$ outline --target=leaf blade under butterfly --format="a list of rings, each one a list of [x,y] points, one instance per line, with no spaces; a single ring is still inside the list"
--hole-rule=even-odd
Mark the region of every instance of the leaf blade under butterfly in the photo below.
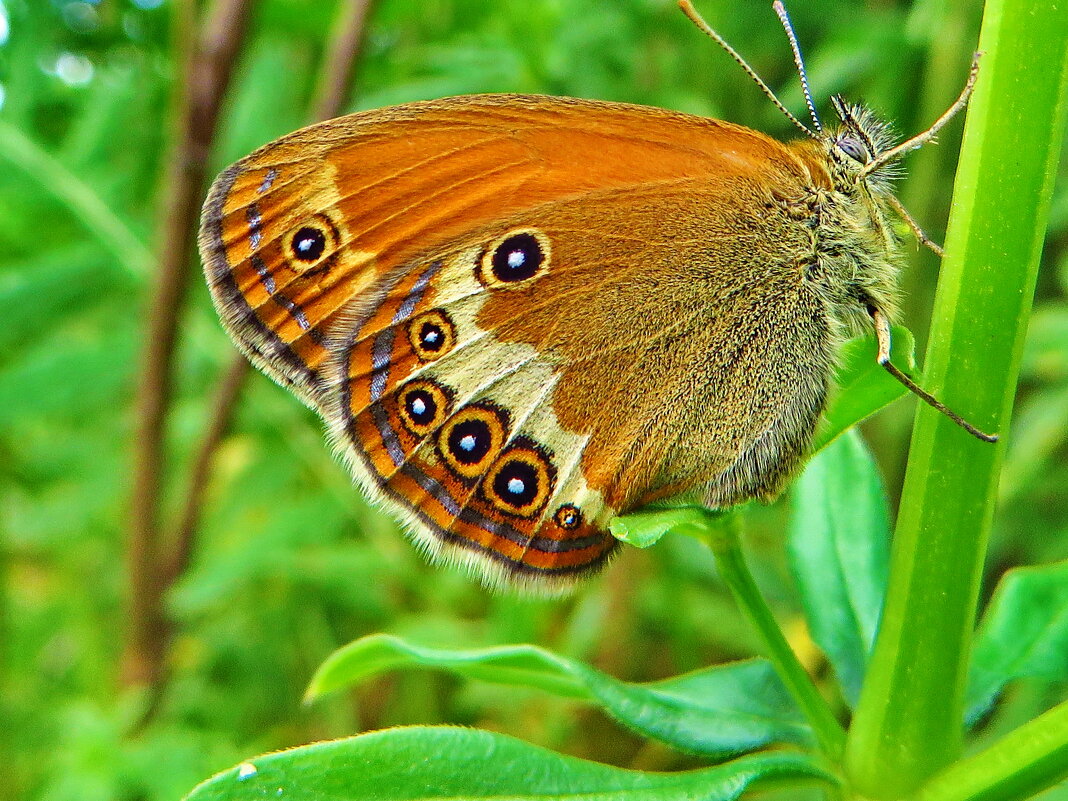
[[[313,678],[305,697],[311,700],[393,669],[434,669],[491,682],[531,687],[596,705],[618,721],[642,734],[684,751],[717,758],[747,752],[774,743],[810,744],[811,734],[767,661],[759,659],[721,665],[655,682],[636,683],[617,680],[585,664],[528,644],[482,649],[439,649],[422,647],[393,636],[378,634],[359,639],[330,655]]]

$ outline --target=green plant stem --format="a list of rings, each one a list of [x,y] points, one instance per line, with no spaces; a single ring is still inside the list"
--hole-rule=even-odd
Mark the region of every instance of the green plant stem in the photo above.
[[[67,207],[98,239],[132,275],[140,279],[148,273],[153,257],[149,249],[92,189],[39,145],[11,123],[0,120],[0,154],[60,199]]]
[[[1068,17],[1060,0],[992,0],[987,5],[980,42],[984,57],[966,128],[926,362],[924,386],[982,428],[1007,432],[1064,123],[1064,90],[1068,69]],[[958,757],[961,748],[964,690],[979,586],[996,493],[1002,446],[993,447],[973,439],[929,408],[921,405],[917,413],[891,559],[890,586],[873,655],[846,747],[846,768],[852,787],[869,798],[901,798]]]
[[[915,801],[1010,801],[1028,798],[1068,778],[1068,702],[1064,702],[1005,736],[986,749],[953,765],[926,784],[915,797]]]
[[[837,761],[842,752],[845,736],[843,729],[792,650],[760,592],[746,564],[739,542],[737,516],[733,514],[717,515],[706,513],[704,520],[686,525],[689,533],[706,543],[714,553],[719,572],[742,612],[754,628],[766,648],[768,658],[774,666],[784,684],[812,727],[821,749],[831,759]]]

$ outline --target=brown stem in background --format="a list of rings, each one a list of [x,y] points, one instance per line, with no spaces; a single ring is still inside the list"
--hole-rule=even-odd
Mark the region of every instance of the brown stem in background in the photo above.
[[[316,90],[316,97],[312,107],[312,121],[328,119],[338,115],[350,89],[351,78],[358,58],[361,52],[366,31],[366,23],[371,11],[373,0],[342,0],[332,32],[330,45],[325,55]]]
[[[151,297],[136,410],[136,435],[128,553],[130,590],[127,639],[122,668],[124,683],[154,685],[161,675],[164,629],[159,561],[160,540],[159,503],[164,467],[164,426],[172,392],[172,375],[178,319],[188,283],[190,259],[203,191],[207,158],[215,132],[219,109],[247,23],[252,0],[215,0],[200,37],[186,63],[177,118],[179,139],[171,153],[163,199],[159,246],[159,269]]]
[[[163,598],[186,569],[194,549],[206,489],[217,449],[229,428],[250,367],[243,354],[235,356],[218,384],[212,405],[210,421],[191,468],[186,495],[173,537],[170,559],[161,554],[158,519],[160,476],[163,467],[162,440],[163,412],[170,396],[170,378],[177,313],[186,278],[182,265],[187,264],[204,183],[204,165],[212,143],[210,137],[192,140],[194,147],[179,147],[179,164],[197,163],[196,180],[182,186],[192,188],[192,217],[173,210],[168,220],[168,234],[179,235],[178,221],[183,222],[183,257],[164,264],[180,274],[169,282],[161,277],[161,284],[176,284],[169,295],[157,292],[157,309],[161,297],[171,302],[170,325],[164,332],[166,362],[160,356],[148,360],[143,388],[154,404],[153,428],[142,430],[156,435],[148,447],[142,437],[131,549],[132,616],[127,679],[150,685],[150,701],[140,723],[141,727],[154,715],[166,684],[165,655],[173,631],[163,614]],[[371,0],[343,0],[319,78],[312,119],[335,117],[344,101],[353,68],[363,42]],[[192,123],[194,100],[190,105],[188,131],[206,131],[213,135],[215,118],[226,82],[218,72],[190,67],[191,81],[214,77],[218,94],[212,95],[211,128],[198,128]],[[247,18],[249,0],[221,0],[216,10],[240,8]],[[159,349],[155,319],[150,330],[149,355],[154,357]],[[232,65],[239,37],[231,39],[208,37],[207,41],[232,41],[226,65]],[[208,32],[218,29],[209,23]]]
[[[232,361],[217,385],[209,417],[209,423],[192,466],[184,504],[173,539],[173,552],[161,575],[164,594],[184,572],[188,566],[192,554],[205,492],[213,463],[215,452],[229,429],[235,409],[249,372],[250,364],[243,355],[238,354]]]
[[[237,353],[221,379],[217,388],[209,425],[194,461],[183,509],[175,534],[173,557],[163,579],[168,586],[178,579],[186,568],[192,553],[206,486],[215,452],[230,425],[245,380],[249,373],[249,363],[243,355]],[[361,51],[366,29],[366,22],[372,5],[371,0],[342,0],[319,78],[310,122],[338,115],[348,92],[355,63]]]

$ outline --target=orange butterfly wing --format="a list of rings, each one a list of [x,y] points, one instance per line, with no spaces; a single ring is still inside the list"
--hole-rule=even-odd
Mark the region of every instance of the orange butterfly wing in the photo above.
[[[559,465],[544,444],[525,436],[525,430],[544,432],[563,454],[586,446],[546,411],[555,374],[536,349],[498,348],[468,342],[464,326],[433,317],[443,307],[461,321],[479,288],[455,277],[479,252],[468,250],[503,220],[522,220],[525,212],[570,200],[684,182],[698,182],[714,203],[716,186],[743,178],[795,186],[815,180],[796,152],[759,133],[727,123],[643,107],[555,98],[501,95],[454,98],[355,114],[304,129],[267,145],[231,167],[216,180],[205,206],[200,243],[213,298],[228,331],[256,364],[325,415],[339,441],[357,452],[350,462],[365,485],[405,512],[424,545],[485,567],[488,559],[505,581],[522,574],[561,580],[599,564],[614,547],[605,525],[618,507],[603,501],[596,515],[563,500],[583,481],[578,457]],[[446,360],[425,351],[417,336],[424,330],[465,340],[450,343],[452,375],[487,368],[498,372],[495,391],[507,398],[510,409],[479,400],[476,376],[462,398],[440,375]],[[490,449],[468,474],[443,456],[444,438],[473,427],[486,434]],[[543,491],[529,513],[503,505],[485,490],[485,483],[525,479]],[[543,369],[546,391],[536,400],[523,397],[530,380],[508,383],[513,372]],[[413,419],[412,409],[434,411],[425,421]]]
[[[652,108],[558,98],[494,95],[425,102],[354,114],[305,128],[266,145],[219,175],[205,204],[200,242],[209,283],[227,329],[260,367],[313,403],[322,389],[321,369],[328,355],[324,342],[335,320],[377,277],[488,222],[555,200],[606,189],[645,185],[659,181],[764,172],[771,162],[790,172],[800,172],[799,162],[777,141],[742,126]],[[301,261],[285,240],[308,221],[320,225],[326,244],[318,260]]]

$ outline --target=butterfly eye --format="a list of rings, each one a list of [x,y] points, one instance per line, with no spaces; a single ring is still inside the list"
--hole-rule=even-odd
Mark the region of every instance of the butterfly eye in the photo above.
[[[455,329],[451,320],[443,311],[434,310],[411,319],[407,328],[409,340],[415,353],[422,362],[432,361],[449,352],[455,343]]]
[[[857,139],[852,137],[845,136],[840,138],[836,142],[836,147],[853,160],[862,164],[866,164],[870,159],[870,155],[864,144]]]
[[[478,278],[484,285],[494,288],[499,288],[523,284],[548,269],[550,258],[550,247],[548,238],[542,232],[532,229],[524,229],[516,231],[512,231],[495,241],[481,258],[478,269]]]
[[[488,406],[470,406],[462,409],[443,426],[439,438],[439,450],[446,463],[462,477],[471,479],[479,477],[495,457],[503,444],[506,433],[506,420],[502,412]]]
[[[564,504],[557,509],[554,515],[554,522],[561,528],[568,531],[576,529],[582,524],[582,517],[581,510],[575,506],[570,504]]]
[[[325,215],[317,215],[316,217],[299,225],[285,239],[288,267],[299,273],[304,272],[332,256],[336,251],[340,239],[337,229]]]
[[[484,492],[499,510],[512,515],[528,517],[538,512],[547,501],[552,482],[552,469],[546,457],[539,448],[527,444],[509,449],[493,467],[486,479]]]
[[[443,423],[448,413],[449,398],[443,388],[429,381],[412,381],[401,393],[399,410],[401,419],[407,429],[416,436],[424,437]]]

